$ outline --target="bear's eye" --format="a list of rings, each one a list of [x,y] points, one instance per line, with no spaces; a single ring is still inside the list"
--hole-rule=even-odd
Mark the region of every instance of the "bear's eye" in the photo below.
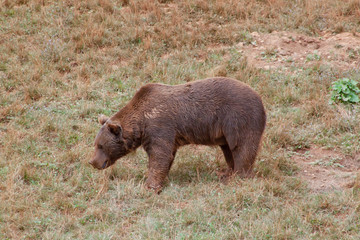
[[[103,146],[99,144],[98,147],[98,149],[103,149]]]

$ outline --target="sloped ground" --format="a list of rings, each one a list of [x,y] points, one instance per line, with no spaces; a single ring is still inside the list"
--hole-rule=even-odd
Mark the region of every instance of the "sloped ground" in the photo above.
[[[337,34],[325,33],[318,37],[311,37],[297,33],[289,32],[275,32],[268,34],[260,34],[254,31],[246,41],[239,44],[241,51],[247,56],[250,63],[257,67],[267,69],[272,69],[279,68],[290,71],[291,67],[308,66],[319,64],[344,70],[360,68],[360,38],[359,33],[349,33],[349,32]]]
[[[349,118],[328,103],[330,84],[340,78],[347,77],[359,81],[357,37],[352,34],[326,34],[326,32],[360,32],[360,1],[353,0],[260,1],[256,0],[218,1],[97,0],[81,1],[0,0],[0,239],[359,239],[360,175],[353,181],[359,159],[360,139],[359,105],[355,110],[354,118]],[[148,82],[160,82],[173,85],[215,75],[232,77],[251,85],[262,97],[268,113],[269,119],[263,146],[256,164],[257,177],[243,180],[236,177],[226,185],[219,182],[216,171],[226,165],[220,149],[188,147],[180,150],[169,177],[168,185],[160,195],[154,195],[143,187],[147,171],[147,155],[141,150],[120,160],[113,168],[100,172],[87,165],[93,151],[93,141],[99,128],[96,118],[99,114],[112,115],[128,102],[138,88]],[[324,43],[328,44],[333,59],[328,60]],[[316,176],[317,190],[312,187],[312,173]],[[341,175],[345,170],[353,171],[349,177]],[[327,188],[321,180],[334,183]],[[346,37],[351,38],[348,45],[342,42]],[[346,188],[346,184],[354,182],[354,188]],[[344,182],[329,174],[335,172]],[[334,186],[340,186],[341,191],[334,191]]]
[[[353,187],[356,175],[360,168],[360,155],[352,156],[346,156],[335,151],[318,148],[313,148],[307,151],[301,151],[294,154],[292,158],[299,168],[298,175],[300,178],[307,182],[309,188],[315,191],[324,191],[339,190],[343,188],[348,188]]]

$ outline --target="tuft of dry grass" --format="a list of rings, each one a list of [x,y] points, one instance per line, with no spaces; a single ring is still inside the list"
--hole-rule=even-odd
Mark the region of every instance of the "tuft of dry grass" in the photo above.
[[[330,83],[342,76],[360,80],[360,72],[356,69],[346,72],[320,65],[304,69],[294,69],[290,72],[261,70],[251,65],[239,50],[238,43],[254,44],[250,32],[294,31],[310,35],[317,35],[325,31],[337,33],[344,31],[359,32],[360,4],[354,0],[285,1],[281,0],[258,1],[150,0],[94,0],[88,1],[0,0],[0,239],[274,239],[359,239],[358,210],[359,206],[358,175],[351,188],[326,192],[313,192],[299,176],[299,168],[291,157],[293,153],[314,146],[334,149],[357,159],[360,147],[359,107],[355,106],[352,110],[328,104]],[[99,114],[111,115],[128,102],[139,87],[149,82],[177,84],[212,76],[226,76],[236,78],[252,86],[262,97],[268,113],[268,123],[261,152],[255,167],[257,178],[244,180],[235,177],[226,185],[220,183],[216,173],[226,166],[219,148],[189,146],[180,150],[169,176],[167,186],[161,195],[154,195],[143,187],[147,169],[147,156],[141,149],[119,161],[113,168],[103,172],[94,171],[87,163],[93,150],[93,140],[99,128],[96,119]]]

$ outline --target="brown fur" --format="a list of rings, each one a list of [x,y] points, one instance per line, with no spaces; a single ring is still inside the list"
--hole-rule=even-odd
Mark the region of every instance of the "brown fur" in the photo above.
[[[99,117],[99,122],[103,125],[95,140],[95,153],[91,164],[98,169],[103,169],[115,163],[116,160],[142,145],[149,157],[149,173],[147,181],[147,186],[157,191],[161,190],[164,180],[168,174],[178,148],[187,144],[220,145],[230,170],[244,177],[250,176],[266,122],[266,114],[260,96],[245,84],[236,80],[227,78],[211,78],[174,86],[151,83],[142,87],[127,105],[109,119],[104,116]]]

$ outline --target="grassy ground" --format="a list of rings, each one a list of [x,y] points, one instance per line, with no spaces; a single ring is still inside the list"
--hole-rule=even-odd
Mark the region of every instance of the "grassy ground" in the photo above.
[[[303,69],[295,74],[261,70],[249,65],[237,48],[238,43],[251,41],[250,32],[293,31],[316,36],[323,31],[338,33],[344,31],[359,32],[360,3],[356,0],[322,0],[216,1],[194,0],[128,1],[96,0],[84,1],[0,0],[0,239],[360,239],[360,177],[355,178],[354,187],[335,191],[317,192],[311,191],[298,175],[298,168],[291,157],[294,151],[314,146],[333,149],[353,158],[360,152],[360,132],[359,107],[355,107],[350,117],[329,104],[329,87],[334,80],[345,76],[360,81],[360,70],[343,71],[323,65]],[[268,123],[262,149],[256,165],[257,178],[244,180],[235,178],[226,185],[220,183],[215,172],[226,165],[219,149],[206,147],[190,146],[180,150],[170,174],[168,183],[161,195],[154,195],[143,187],[146,172],[147,158],[142,149],[118,161],[113,168],[100,173],[87,164],[93,150],[93,140],[100,126],[96,120],[99,114],[111,115],[127,102],[141,85],[150,82],[176,84],[212,76],[227,76],[236,78],[249,84],[262,95],[268,114]]]

